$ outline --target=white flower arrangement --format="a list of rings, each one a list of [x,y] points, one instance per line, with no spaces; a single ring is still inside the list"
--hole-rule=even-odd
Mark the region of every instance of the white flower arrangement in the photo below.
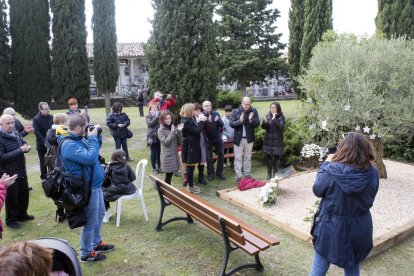
[[[313,157],[317,157],[319,161],[322,161],[322,158],[328,153],[328,149],[324,147],[319,146],[315,144],[305,144],[302,149],[301,152],[301,157],[305,159],[308,159]]]
[[[259,198],[259,202],[261,206],[271,206],[275,204],[276,203],[277,195],[278,184],[276,178],[270,180],[270,182],[268,182],[261,188]]]

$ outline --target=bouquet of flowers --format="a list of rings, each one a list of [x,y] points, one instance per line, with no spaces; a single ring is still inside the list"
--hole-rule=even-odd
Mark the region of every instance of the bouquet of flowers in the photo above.
[[[275,204],[276,203],[277,195],[277,191],[278,185],[276,181],[276,179],[271,179],[271,181],[266,183],[261,189],[260,192],[259,198],[259,202],[261,206],[271,206]]]
[[[328,150],[327,148],[322,147],[315,144],[305,144],[302,149],[301,151],[301,155],[304,165],[308,167],[318,167],[320,162],[322,161],[324,156],[327,154]]]

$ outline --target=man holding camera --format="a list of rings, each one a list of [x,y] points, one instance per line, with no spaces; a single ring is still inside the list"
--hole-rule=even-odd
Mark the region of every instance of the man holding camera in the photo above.
[[[15,120],[13,116],[8,114],[0,116],[0,175],[7,174],[11,176],[17,174],[17,178],[14,185],[9,186],[7,190],[6,205],[6,224],[9,228],[16,229],[21,226],[16,221],[25,221],[34,220],[33,216],[27,214],[29,202],[29,189],[26,171],[25,154],[29,152],[31,148],[21,137],[19,133],[15,129]]]
[[[103,196],[101,188],[104,176],[104,172],[98,158],[101,141],[101,137],[98,133],[101,128],[97,125],[87,127],[87,121],[85,117],[80,114],[75,114],[70,117],[68,124],[69,130],[69,136],[71,139],[65,140],[61,146],[61,160],[66,173],[81,177],[84,172],[85,181],[92,181],[91,186],[91,194],[88,205],[84,208],[84,213],[86,217],[86,223],[83,227],[81,232],[80,249],[81,262],[93,262],[105,260],[106,256],[100,253],[114,250],[114,245],[107,244],[102,241],[101,232],[102,222],[105,211]],[[59,136],[58,141],[64,138],[63,136]],[[87,138],[83,136],[87,133]]]
[[[148,107],[153,103],[158,103],[159,107],[160,107],[160,111],[167,110],[170,108],[174,107],[176,103],[176,101],[172,95],[170,94],[163,94],[159,91],[156,91],[154,94],[154,98],[150,101],[149,101],[147,105]]]
[[[38,105],[39,112],[33,119],[33,125],[34,131],[36,138],[36,149],[38,153],[41,174],[40,175],[41,180],[46,178],[47,171],[47,167],[45,163],[45,155],[47,151],[45,144],[45,138],[48,130],[52,127],[53,123],[53,116],[49,114],[50,108],[47,102],[40,102]]]
[[[204,114],[207,118],[204,128],[207,138],[207,166],[208,180],[210,181],[214,179],[215,175],[221,180],[225,180],[223,173],[224,151],[223,141],[221,135],[223,123],[218,112],[212,110],[212,105],[210,101],[204,101],[202,104]],[[216,173],[214,172],[213,153],[213,147],[218,157],[217,162],[217,168]]]
[[[250,178],[251,166],[251,159],[252,151],[254,140],[254,129],[260,125],[260,122],[257,110],[251,107],[251,101],[249,97],[244,97],[239,108],[233,112],[230,124],[230,126],[234,128],[234,155],[235,153],[234,167],[236,174],[236,183],[239,183],[244,174],[245,177]]]

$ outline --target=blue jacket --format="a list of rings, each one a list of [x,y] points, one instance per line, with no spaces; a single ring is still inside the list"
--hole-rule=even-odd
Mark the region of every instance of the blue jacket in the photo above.
[[[82,175],[82,165],[84,166],[85,178],[86,181],[90,181],[91,175],[91,169],[93,165],[93,181],[91,187],[93,189],[101,187],[104,176],[104,171],[98,160],[100,147],[99,136],[89,136],[88,139],[69,133],[69,136],[73,138],[64,141],[61,147],[61,160],[64,168],[67,173],[81,177]],[[59,136],[58,137],[58,142],[66,136]]]
[[[324,162],[321,166],[313,186],[313,191],[316,196],[322,198],[317,215],[315,219],[315,227],[312,234],[314,247],[315,251],[330,262],[340,267],[345,268],[352,267],[361,262],[369,253],[373,246],[372,237],[373,228],[371,214],[369,210],[372,206],[379,186],[379,178],[377,170],[371,165],[368,170],[359,170],[349,165],[341,163],[334,163]]]

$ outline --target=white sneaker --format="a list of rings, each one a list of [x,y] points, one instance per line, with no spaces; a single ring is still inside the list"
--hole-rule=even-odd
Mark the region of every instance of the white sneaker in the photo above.
[[[105,211],[105,216],[104,214],[103,222],[105,223],[109,222],[109,219],[112,215],[113,214],[109,211]]]

